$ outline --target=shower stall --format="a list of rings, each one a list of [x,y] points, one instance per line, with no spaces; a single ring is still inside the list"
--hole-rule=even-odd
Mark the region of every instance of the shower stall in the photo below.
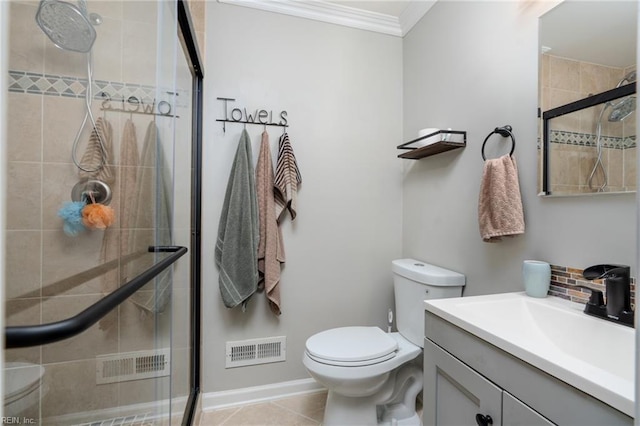
[[[636,63],[611,65],[583,61],[544,53],[541,57],[540,81],[541,85],[541,131],[543,146],[541,157],[540,188],[543,194],[561,196],[578,194],[635,192],[637,188],[637,149],[636,120],[637,96],[636,92],[637,68]],[[582,71],[576,75],[576,68]]]
[[[56,425],[123,425],[188,424],[192,421],[199,385],[199,322],[201,93],[202,69],[189,2],[181,0],[140,1],[136,0],[13,0],[0,5],[2,37],[3,115],[0,119],[2,187],[2,228],[0,232],[5,344],[3,355],[3,416],[25,424]]]

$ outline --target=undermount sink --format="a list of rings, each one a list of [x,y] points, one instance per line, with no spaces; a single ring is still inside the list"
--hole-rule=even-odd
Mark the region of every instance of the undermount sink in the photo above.
[[[586,315],[582,311],[585,306],[556,297],[532,298],[523,293],[500,294],[424,301],[428,311],[481,338],[507,352],[629,415],[634,417],[634,371],[635,329]]]

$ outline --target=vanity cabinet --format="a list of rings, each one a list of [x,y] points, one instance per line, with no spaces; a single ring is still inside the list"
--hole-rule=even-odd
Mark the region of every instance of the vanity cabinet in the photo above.
[[[540,414],[507,392],[503,391],[502,405],[503,423],[504,426],[549,426],[554,424]]]
[[[538,413],[433,343],[426,338],[424,352],[425,356],[424,372],[425,376],[424,393],[424,425],[452,426],[477,425],[529,426],[549,426],[554,424]]]
[[[471,426],[489,424],[496,426],[540,426],[557,425],[595,426],[633,425],[632,418],[595,398],[561,381],[549,374],[492,345],[470,333],[427,311],[425,321],[423,418],[424,426]]]
[[[477,423],[475,419],[477,414],[490,416],[494,425],[501,425],[502,412],[501,408],[502,390],[491,382],[425,338],[424,355],[424,372],[423,407],[425,425],[454,426],[473,425]]]

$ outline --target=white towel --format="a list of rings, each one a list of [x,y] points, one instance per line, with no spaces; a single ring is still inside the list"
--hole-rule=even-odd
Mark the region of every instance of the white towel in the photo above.
[[[505,155],[500,158],[485,160],[478,204],[478,218],[481,237],[486,242],[499,242],[503,236],[513,236],[524,233],[525,225],[519,184],[517,167],[515,159],[509,155]]]

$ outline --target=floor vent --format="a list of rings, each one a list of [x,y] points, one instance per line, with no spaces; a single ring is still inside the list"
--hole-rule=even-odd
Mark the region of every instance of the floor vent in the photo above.
[[[231,368],[252,365],[285,361],[286,357],[286,336],[284,336],[226,342],[226,368]]]
[[[97,384],[103,384],[168,376],[170,373],[170,348],[153,350],[101,355],[96,357],[96,380]]]

